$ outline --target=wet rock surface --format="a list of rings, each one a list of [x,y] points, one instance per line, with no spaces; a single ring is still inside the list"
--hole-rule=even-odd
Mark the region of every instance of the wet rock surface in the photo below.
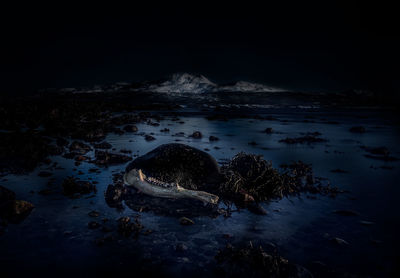
[[[146,175],[147,175],[168,183],[174,182],[185,188],[192,189],[203,190],[212,188],[218,183],[221,178],[218,165],[214,158],[208,154],[195,148],[181,144],[166,144],[158,147],[152,151],[136,159],[126,167],[126,173],[133,169],[142,169]]]

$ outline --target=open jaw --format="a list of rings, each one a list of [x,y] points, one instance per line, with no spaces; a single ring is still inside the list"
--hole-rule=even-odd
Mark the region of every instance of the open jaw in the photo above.
[[[124,182],[128,185],[132,185],[138,190],[144,193],[155,197],[168,198],[190,198],[199,200],[205,202],[205,203],[216,204],[218,203],[219,197],[213,194],[208,193],[208,192],[193,190],[186,189],[180,186],[176,183],[169,183],[161,181],[153,177],[146,176],[141,169],[133,169],[124,175]]]

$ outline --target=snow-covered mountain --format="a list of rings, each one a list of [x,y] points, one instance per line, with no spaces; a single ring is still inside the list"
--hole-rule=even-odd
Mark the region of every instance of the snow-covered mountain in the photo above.
[[[273,92],[284,91],[281,89],[267,86],[262,84],[254,83],[243,81],[239,81],[232,85],[229,85],[219,86],[218,91],[231,92],[256,92],[260,93],[265,92]]]
[[[144,89],[152,92],[167,93],[192,93],[196,94],[209,92],[215,90],[218,86],[212,82],[202,75],[194,75],[186,73],[180,74],[173,74],[169,80],[162,82],[158,84],[151,84]]]
[[[253,92],[260,93],[264,92],[268,93],[285,91],[284,90],[267,86],[262,84],[240,81],[233,84],[225,85],[219,85],[211,81],[202,75],[195,75],[187,73],[178,73],[172,75],[168,80],[157,83],[149,83],[139,89],[151,92],[175,94],[189,93],[196,94],[210,93],[227,92],[241,92],[246,93]]]

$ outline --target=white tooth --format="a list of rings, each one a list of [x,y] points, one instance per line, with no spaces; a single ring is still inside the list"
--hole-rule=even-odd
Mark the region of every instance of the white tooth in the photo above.
[[[144,180],[146,177],[142,172],[140,168],[138,172],[139,173],[139,177],[141,181],[145,181]]]

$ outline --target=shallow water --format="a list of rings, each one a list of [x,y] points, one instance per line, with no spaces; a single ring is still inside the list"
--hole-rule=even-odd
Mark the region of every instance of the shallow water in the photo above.
[[[206,216],[194,218],[195,226],[181,226],[177,218],[154,215],[150,212],[139,213],[142,224],[153,232],[148,235],[141,234],[138,239],[126,238],[116,235],[115,218],[139,214],[126,207],[121,211],[108,207],[104,199],[104,191],[112,181],[112,174],[124,170],[126,165],[121,165],[104,168],[99,175],[87,172],[95,165],[85,163],[76,168],[73,161],[58,157],[52,158],[66,169],[54,171],[55,182],[51,186],[46,185],[49,178],[38,177],[37,173],[48,166],[41,166],[29,175],[16,176],[8,175],[0,184],[15,191],[18,198],[32,202],[36,207],[29,217],[19,225],[9,225],[4,235],[0,237],[0,264],[17,273],[33,270],[63,270],[67,273],[79,269],[89,272],[114,269],[138,268],[153,265],[172,275],[176,275],[195,270],[199,276],[206,274],[215,263],[213,259],[217,251],[227,243],[240,243],[248,241],[262,245],[275,244],[281,255],[293,262],[306,266],[315,261],[320,261],[336,269],[379,277],[392,271],[398,258],[395,251],[399,244],[396,225],[399,221],[397,210],[400,190],[398,186],[400,161],[385,162],[364,157],[366,153],[360,146],[380,147],[385,146],[390,150],[392,156],[400,157],[399,139],[400,129],[385,118],[358,112],[342,114],[313,112],[311,120],[308,113],[275,113],[276,120],[234,119],[227,121],[209,121],[201,115],[188,114],[179,117],[184,124],[165,118],[158,127],[142,124],[138,125],[139,134],[110,135],[105,139],[118,150],[127,149],[138,155],[142,155],[160,145],[177,141],[203,150],[207,148],[209,153],[221,162],[241,151],[262,155],[276,167],[283,163],[299,160],[312,164],[316,176],[328,178],[331,184],[346,192],[334,198],[317,195],[310,198],[309,194],[272,201],[263,205],[269,213],[265,216],[256,215],[244,210],[234,213],[228,218],[221,216],[214,219]],[[90,178],[99,182],[97,194],[70,199],[62,195],[61,182],[66,176],[78,174],[74,167],[85,173],[78,176],[83,180]],[[105,232],[87,229],[87,222],[94,220],[101,222],[104,217],[110,220],[105,224],[113,229],[117,240],[99,247],[92,241],[103,236]],[[303,133],[321,131],[321,137],[330,140],[325,143],[289,145],[278,141],[287,137],[298,137]],[[331,212],[338,209],[358,211],[359,216],[341,216]],[[363,134],[349,133],[349,127],[363,125],[368,131]],[[345,239],[349,244],[343,247],[330,242],[331,236]],[[54,189],[54,193],[47,196],[36,194],[44,188]],[[198,130],[203,133],[203,139],[194,139],[187,136]],[[154,133],[155,141],[146,142],[142,133]],[[185,251],[175,251],[177,243],[183,243],[189,248]],[[92,209],[100,212],[98,219],[87,216]],[[210,134],[220,138],[218,142],[208,142]],[[273,135],[261,132],[267,127],[273,127]],[[359,221],[370,221],[375,223],[369,226],[361,225]],[[339,168],[349,173],[334,173],[330,171]],[[164,128],[170,128],[170,133],[159,132]],[[179,132],[184,132],[185,136],[173,136]],[[379,166],[388,166],[394,169],[383,169]],[[252,141],[257,142],[255,146],[247,144]],[[334,121],[338,124],[327,123]]]

